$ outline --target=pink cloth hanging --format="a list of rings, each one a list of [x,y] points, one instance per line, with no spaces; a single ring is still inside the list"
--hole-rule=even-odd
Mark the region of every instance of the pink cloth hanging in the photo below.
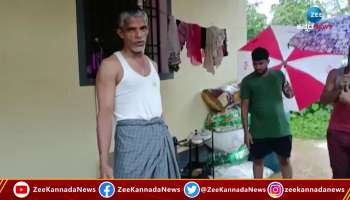
[[[186,45],[187,49],[187,56],[191,59],[191,63],[194,65],[201,65],[202,63],[201,43],[201,28],[199,25],[195,24],[190,24],[188,28],[188,37]]]
[[[187,55],[190,59],[192,64],[195,65],[201,65],[202,63],[201,41],[201,27],[197,24],[190,24],[183,22],[181,22],[178,26],[178,34],[181,50],[185,44],[186,42],[187,54]]]
[[[181,50],[182,50],[187,40],[188,36],[188,32],[189,24],[188,24],[184,22],[180,22],[177,28],[178,32],[179,41]]]

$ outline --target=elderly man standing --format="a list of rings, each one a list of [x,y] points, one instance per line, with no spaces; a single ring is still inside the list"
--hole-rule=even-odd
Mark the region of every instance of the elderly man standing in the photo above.
[[[118,22],[117,33],[123,42],[123,49],[104,59],[98,72],[96,82],[98,102],[97,125],[97,133],[100,161],[100,172],[102,178],[179,178],[180,176],[175,154],[174,145],[171,136],[165,123],[161,118],[162,112],[162,107],[160,91],[160,80],[156,68],[156,64],[147,57],[144,53],[148,31],[148,21],[146,13],[138,8],[121,12]],[[108,155],[111,141],[113,118],[113,114],[116,121],[115,152],[115,159],[114,170],[108,163]]]

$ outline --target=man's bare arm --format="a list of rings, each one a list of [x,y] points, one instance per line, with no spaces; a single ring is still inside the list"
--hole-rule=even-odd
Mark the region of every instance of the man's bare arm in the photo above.
[[[320,98],[320,102],[324,105],[332,103],[337,100],[338,97],[341,91],[341,88],[336,88],[335,82],[336,76],[336,70],[334,69],[328,74],[326,84],[324,88]]]
[[[98,104],[97,119],[97,136],[100,162],[101,178],[113,178],[112,171],[108,163],[108,157],[111,141],[113,121],[114,102],[116,82],[117,73],[116,68],[116,62],[113,62],[111,58],[107,58],[107,59],[103,61],[99,69],[96,79],[96,84]]]
[[[248,113],[249,99],[242,99],[241,102],[241,111],[242,125],[245,133],[246,132],[248,131]]]
[[[249,103],[249,99],[245,99],[247,98],[241,100],[241,116],[242,124],[244,131],[244,141],[248,148],[251,146],[249,145],[253,143],[251,134],[250,134],[248,126],[248,117]]]
[[[293,90],[288,81],[284,81],[286,82],[283,84],[282,92],[283,90],[284,95],[288,98],[292,98],[294,97],[294,93]]]
[[[286,78],[286,76],[282,73],[283,78],[282,91],[285,96],[285,97],[289,98],[293,98],[294,96],[294,92],[291,86]]]

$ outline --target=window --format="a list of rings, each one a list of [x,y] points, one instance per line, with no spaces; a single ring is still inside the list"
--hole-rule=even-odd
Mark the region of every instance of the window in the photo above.
[[[144,8],[149,18],[149,26],[150,30],[147,42],[145,53],[158,64],[160,78],[164,80],[173,78],[173,73],[166,71],[167,61],[166,55],[167,23],[167,16],[171,14],[171,4],[170,0],[85,0],[76,0],[77,18],[78,42],[79,70],[80,85],[82,86],[95,85],[95,77],[98,67],[99,62],[104,58],[121,49],[122,45],[121,41],[117,36],[115,30],[117,14],[126,7],[135,5],[139,5]]]

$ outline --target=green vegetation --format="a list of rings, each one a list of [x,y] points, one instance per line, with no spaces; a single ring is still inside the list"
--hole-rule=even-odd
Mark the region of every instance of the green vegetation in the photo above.
[[[247,12],[247,39],[249,40],[253,38],[267,26],[267,17],[263,14],[257,12],[256,8],[258,4],[248,4],[246,14]]]
[[[330,114],[332,107],[328,105],[323,107],[320,103],[316,103],[300,112],[296,112],[292,113],[290,121],[291,129],[293,136],[297,138],[310,139],[325,139],[329,122]]]

